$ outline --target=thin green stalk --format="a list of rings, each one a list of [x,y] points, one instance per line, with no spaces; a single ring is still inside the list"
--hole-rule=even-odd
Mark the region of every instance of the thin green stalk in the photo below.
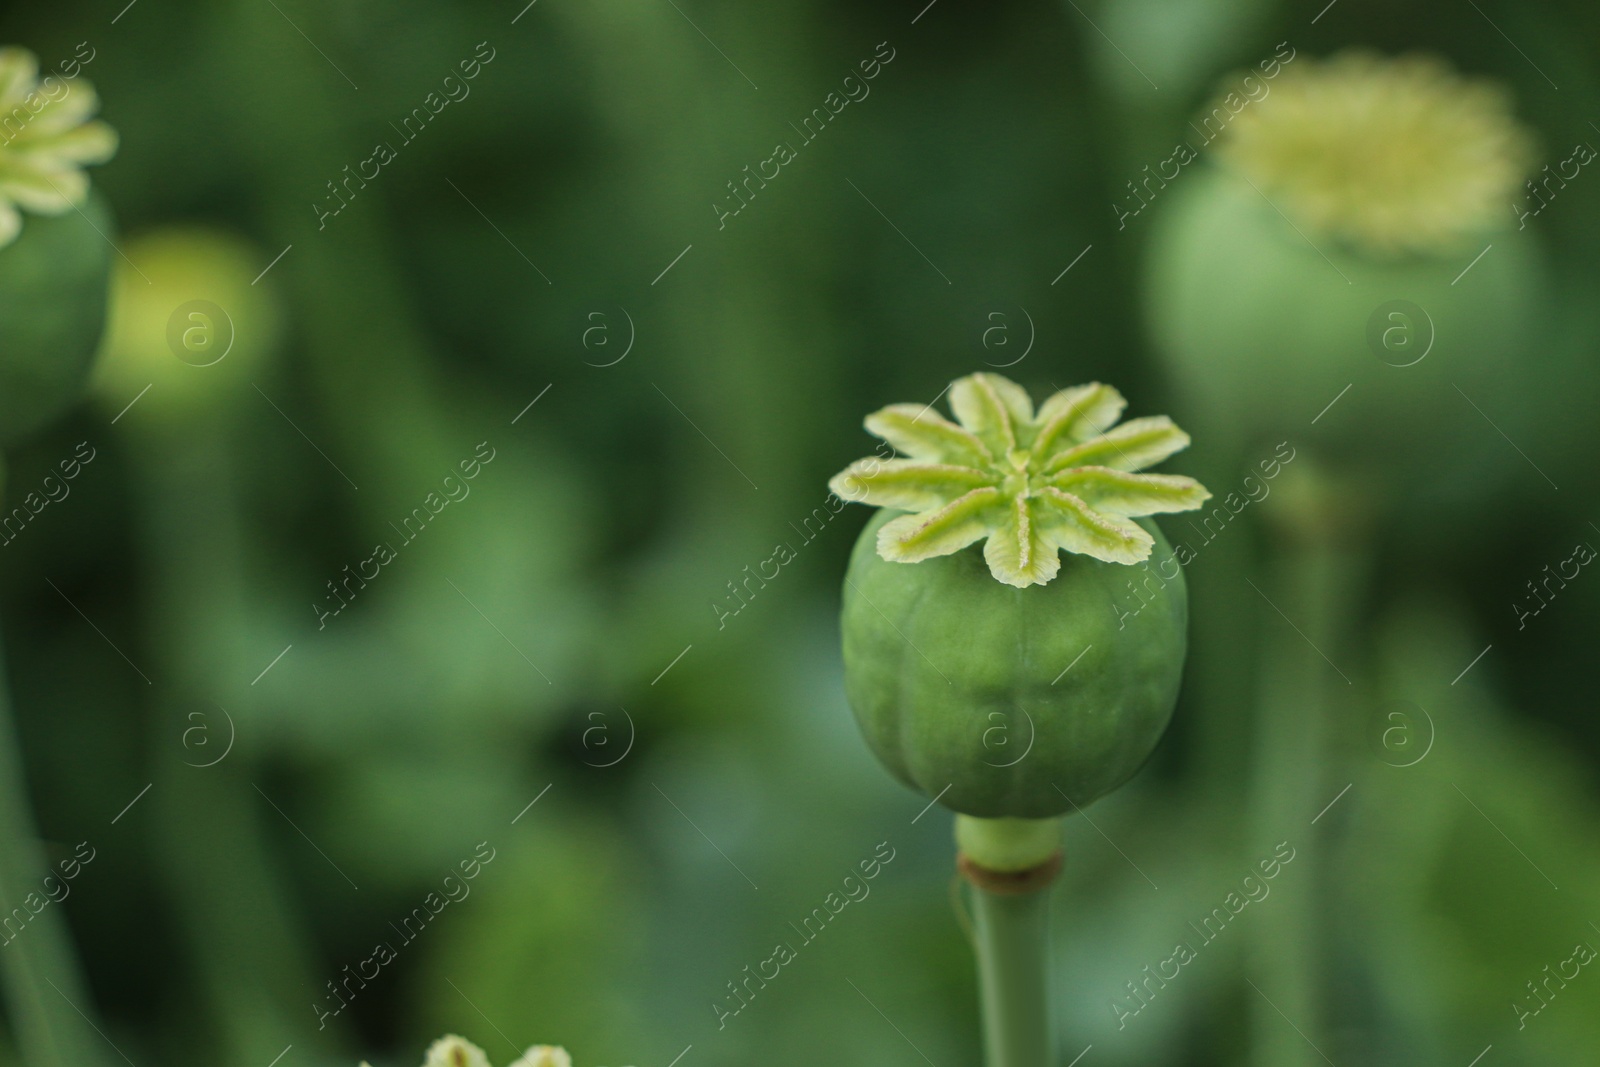
[[[1260,1067],[1310,1067],[1321,1062],[1322,1016],[1319,992],[1322,941],[1314,898],[1318,854],[1310,845],[1317,808],[1326,802],[1326,713],[1322,673],[1329,668],[1288,625],[1267,634],[1257,710],[1255,779],[1252,784],[1253,856],[1269,856],[1277,843],[1285,840],[1297,851],[1293,866],[1274,888],[1272,902],[1257,917],[1247,970],[1262,992],[1249,994],[1252,1022],[1252,1061]],[[1326,626],[1329,590],[1322,559],[1302,557],[1282,567],[1278,581],[1268,584],[1276,601],[1286,603],[1302,617],[1311,640],[1330,648]]]
[[[1349,663],[1337,667],[1348,648],[1354,597],[1365,569],[1348,531],[1331,530],[1319,519],[1333,509],[1335,487],[1316,477],[1303,496],[1298,536],[1292,536],[1267,576],[1271,599],[1260,607],[1267,618],[1255,729],[1256,752],[1251,794],[1253,859],[1263,858],[1281,841],[1296,850],[1292,869],[1273,889],[1273,904],[1265,906],[1254,925],[1248,969],[1260,995],[1252,992],[1252,1061],[1264,1067],[1311,1067],[1325,1063],[1330,1028],[1325,1009],[1326,954],[1331,941],[1324,839],[1337,816],[1317,822],[1340,790],[1341,709],[1350,699]],[[1298,626],[1285,625],[1277,614],[1281,608]]]
[[[227,431],[227,415],[221,409],[187,415],[182,437],[133,438],[141,508],[139,534],[151,601],[146,626],[159,655],[150,731],[173,741],[192,721],[181,717],[184,708],[204,708],[208,742],[204,752],[169,743],[150,760],[153,850],[167,895],[175,902],[182,942],[193,964],[204,1023],[190,1040],[207,1064],[260,1065],[309,1025],[322,992],[312,965],[310,935],[280,869],[275,869],[262,821],[278,819],[250,783],[260,750],[247,742],[254,706],[229,683],[245,658],[249,558],[241,519],[235,442]],[[324,1052],[339,1048],[345,1023],[335,1020],[327,1035],[318,1034]],[[229,749],[235,727],[242,743]]]
[[[1048,886],[1026,894],[1004,895],[973,887],[975,929],[986,1067],[1049,1067],[1055,1062],[1048,990]]]
[[[29,918],[19,931],[5,926],[0,936],[12,938],[0,946],[0,971],[7,1010],[23,1061],[31,1067],[96,1067],[103,1062],[101,1047],[88,1019],[89,1001],[60,906],[47,903],[36,915],[25,903],[31,893],[38,900],[47,900],[43,880],[47,871],[27,795],[2,655],[0,648],[0,910],[0,919],[10,919],[16,908]]]

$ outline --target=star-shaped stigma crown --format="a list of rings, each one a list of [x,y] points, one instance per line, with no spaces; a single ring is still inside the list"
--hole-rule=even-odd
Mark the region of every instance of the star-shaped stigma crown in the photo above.
[[[483,1050],[471,1042],[457,1035],[447,1035],[432,1044],[427,1051],[423,1067],[490,1067],[489,1060]],[[564,1048],[541,1045],[528,1048],[510,1067],[572,1067],[572,1060]],[[364,1061],[361,1067],[370,1067]]]
[[[1129,565],[1149,557],[1154,539],[1132,518],[1197,509],[1212,495],[1194,479],[1182,476],[1136,473],[1187,447],[1191,439],[1165,416],[1140,418],[1116,425],[1127,403],[1115,389],[1097,382],[1058,391],[1035,410],[1026,390],[999,374],[978,373],[956,380],[948,389],[954,424],[928,406],[895,403],[866,417],[865,429],[889,443],[903,458],[858,460],[829,481],[830,490],[844,500],[911,512],[888,521],[879,531],[877,549],[884,561],[912,563],[954,553],[985,538],[984,557],[995,579],[1019,588],[1048,583],[1060,570],[1060,550]]]
[[[43,215],[62,215],[82,203],[88,195],[89,181],[82,167],[108,161],[117,149],[118,137],[106,123],[91,120],[99,99],[87,82],[48,76],[40,81],[36,56],[20,47],[0,47],[0,248],[12,243],[22,228],[21,210]]]

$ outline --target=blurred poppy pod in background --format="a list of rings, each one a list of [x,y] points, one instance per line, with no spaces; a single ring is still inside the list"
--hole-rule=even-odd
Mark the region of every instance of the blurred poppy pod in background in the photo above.
[[[268,257],[240,235],[214,229],[188,226],[166,228],[134,237],[124,245],[138,270],[124,264],[114,272],[109,316],[95,381],[107,404],[118,410],[147,385],[160,392],[163,409],[190,415],[198,407],[216,407],[232,395],[249,392],[248,381],[278,344],[283,329],[269,277],[252,284]]]
[[[1337,395],[1343,408],[1323,425],[1353,455],[1379,459],[1399,448],[1426,456],[1443,455],[1452,406],[1467,410],[1451,384],[1471,398],[1500,392],[1538,348],[1533,340],[1543,278],[1542,252],[1508,207],[1532,166],[1531,138],[1514,118],[1506,94],[1491,84],[1460,78],[1439,60],[1416,56],[1390,59],[1355,51],[1321,62],[1305,57],[1284,67],[1270,94],[1232,115],[1215,138],[1214,164],[1175,190],[1155,229],[1149,255],[1149,320],[1160,350],[1210,426],[1239,436],[1304,430]]]

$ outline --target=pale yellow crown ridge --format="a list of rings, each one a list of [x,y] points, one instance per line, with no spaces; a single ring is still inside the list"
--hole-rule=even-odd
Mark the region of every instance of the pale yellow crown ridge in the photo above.
[[[1510,94],[1493,82],[1459,76],[1441,59],[1420,54],[1392,58],[1365,51],[1348,51],[1322,61],[1306,58],[1285,66],[1265,97],[1240,110],[1223,133],[1217,149],[1225,166],[1247,178],[1298,225],[1380,257],[1457,254],[1480,233],[1503,228],[1513,216],[1509,206],[1531,167],[1534,151],[1532,135],[1514,116]]]

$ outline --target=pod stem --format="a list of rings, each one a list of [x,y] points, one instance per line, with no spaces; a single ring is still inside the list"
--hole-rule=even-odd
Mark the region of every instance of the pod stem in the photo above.
[[[957,814],[954,832],[959,846],[958,869],[973,888],[974,936],[977,956],[986,1067],[1050,1067],[1055,1063],[1053,1023],[1050,1011],[1049,986],[1048,891],[1062,865],[1061,819],[980,818]]]
[[[1357,595],[1366,573],[1364,538],[1356,519],[1365,512],[1364,503],[1325,474],[1302,468],[1303,483],[1286,516],[1278,557],[1262,579],[1272,598],[1258,606],[1271,627],[1265,633],[1254,729],[1257,754],[1250,789],[1252,859],[1261,858],[1279,842],[1295,850],[1294,871],[1273,887],[1275,904],[1264,909],[1254,922],[1245,970],[1261,995],[1251,994],[1252,1062],[1263,1067],[1321,1067],[1332,1022],[1326,1007],[1329,959],[1339,946],[1337,898],[1327,888],[1329,834],[1345,809],[1333,808],[1348,780],[1342,771],[1349,745],[1349,694],[1356,684],[1334,661],[1353,671],[1348,655]],[[1278,605],[1293,614],[1299,625],[1282,625]],[[1338,528],[1324,520],[1331,512],[1342,515],[1345,525]]]
[[[1049,1004],[1048,918],[1049,896],[1048,883],[1025,893],[1004,893],[973,885],[974,919],[986,1067],[1050,1067],[1055,1063],[1053,1027]]]

